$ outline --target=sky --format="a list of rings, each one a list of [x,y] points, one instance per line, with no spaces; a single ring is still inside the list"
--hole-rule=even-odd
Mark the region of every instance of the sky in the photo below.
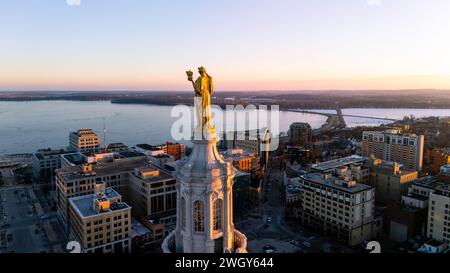
[[[214,79],[216,90],[309,90],[410,89],[433,88],[450,90],[450,1],[444,0],[141,0],[0,0],[0,90],[189,90],[193,87],[186,81],[185,71],[190,69],[196,73],[197,67],[203,65]]]

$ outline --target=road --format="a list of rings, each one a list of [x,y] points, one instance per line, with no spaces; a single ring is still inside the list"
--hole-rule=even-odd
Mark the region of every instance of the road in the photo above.
[[[31,205],[29,199],[29,195],[28,191],[31,187],[12,187],[4,189],[0,191],[1,195],[4,218],[2,224],[7,224],[7,228],[2,228],[2,231],[12,235],[12,240],[7,240],[6,249],[4,247],[2,251],[6,252],[31,253],[39,252],[47,249],[44,234],[39,229],[39,221],[34,215],[31,209]],[[39,230],[39,232],[35,234],[35,230]]]
[[[249,252],[263,252],[263,247],[267,245],[273,245],[278,253],[292,253],[301,252],[305,253],[338,252],[353,252],[350,249],[336,242],[332,238],[328,238],[312,232],[302,227],[298,224],[285,223],[285,211],[284,198],[282,182],[283,172],[275,172],[267,175],[267,181],[264,187],[265,193],[267,200],[261,207],[261,219],[249,220],[242,231],[249,237],[248,248]]]

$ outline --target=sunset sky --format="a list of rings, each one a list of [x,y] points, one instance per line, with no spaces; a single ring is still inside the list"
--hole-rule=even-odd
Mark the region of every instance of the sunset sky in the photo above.
[[[188,90],[192,88],[186,80],[185,70],[204,65],[214,78],[217,90],[389,89],[432,88],[450,89],[450,0],[220,0],[80,0],[80,6],[67,5],[67,0],[0,0],[0,90]]]

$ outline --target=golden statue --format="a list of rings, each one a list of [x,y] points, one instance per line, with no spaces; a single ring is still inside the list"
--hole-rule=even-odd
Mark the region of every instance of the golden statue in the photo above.
[[[200,75],[194,82],[193,79],[193,71],[186,71],[188,81],[192,82],[194,88],[195,96],[196,103],[195,108],[198,123],[196,128],[204,128],[205,126],[213,132],[214,130],[213,126],[211,123],[211,113],[210,109],[211,103],[211,96],[214,90],[213,80],[211,76],[207,74],[206,69],[202,66],[197,69]]]

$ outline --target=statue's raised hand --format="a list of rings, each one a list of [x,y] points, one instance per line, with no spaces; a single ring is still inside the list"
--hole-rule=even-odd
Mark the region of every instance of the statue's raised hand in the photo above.
[[[186,72],[188,78],[188,81],[193,81],[193,72],[191,70],[189,70],[187,71]]]

